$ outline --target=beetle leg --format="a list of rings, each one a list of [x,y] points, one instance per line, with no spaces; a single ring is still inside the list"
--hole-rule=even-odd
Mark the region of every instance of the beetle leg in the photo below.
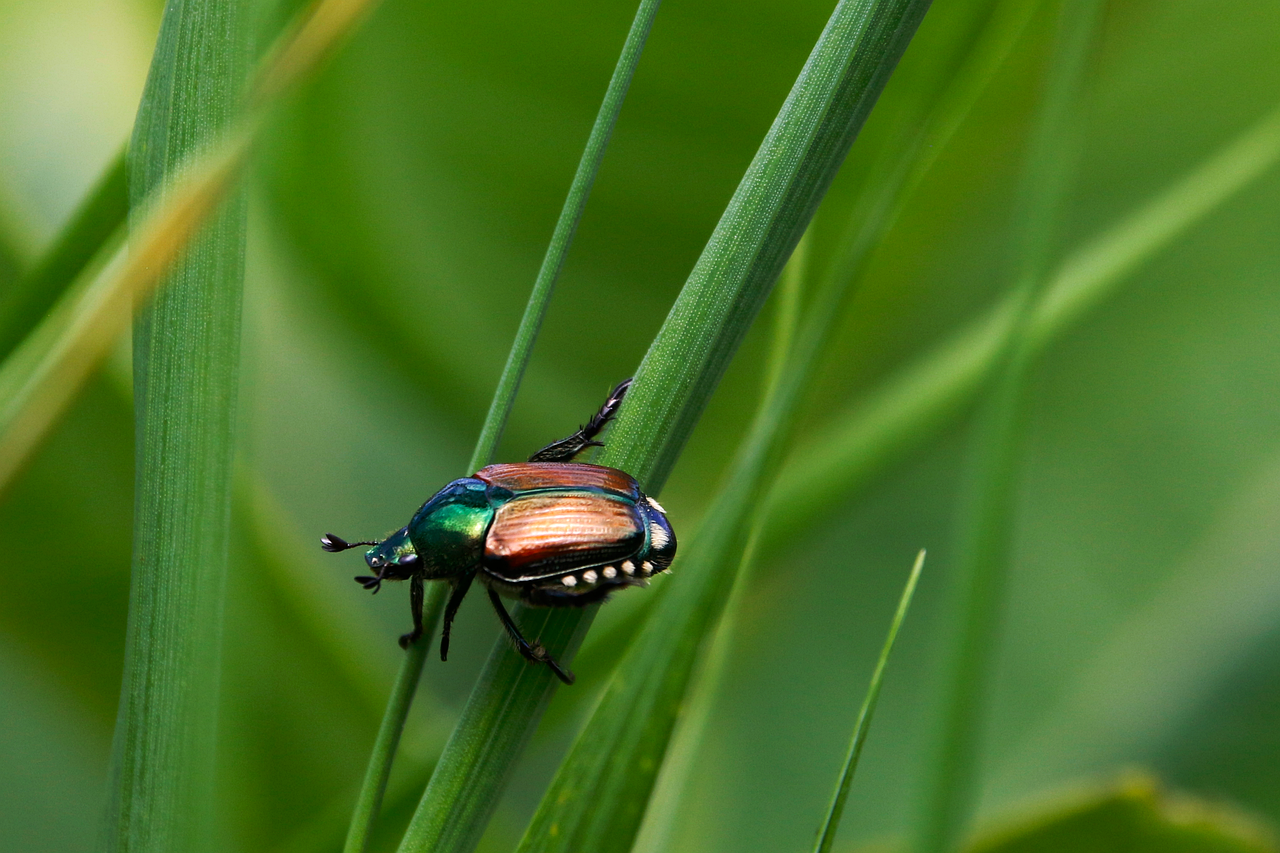
[[[447,656],[450,640],[451,625],[476,573],[471,572],[453,583],[452,591],[444,612],[442,622],[440,650],[441,661],[447,661]]]
[[[399,640],[401,647],[406,649],[423,635],[423,619],[424,583],[421,575],[414,575],[411,581],[410,596],[414,627],[411,633],[402,635]]]
[[[603,446],[603,443],[593,440],[615,416],[633,380],[627,379],[614,388],[605,402],[593,417],[576,432],[568,437],[548,445],[531,456],[528,461],[533,462],[569,462],[579,453],[591,446]]]
[[[528,661],[547,664],[559,679],[566,684],[573,684],[575,679],[573,673],[562,668],[546,651],[540,644],[529,644],[522,635],[519,629],[501,601],[496,591],[489,589],[488,594],[491,602],[511,640],[515,643],[517,649]]]

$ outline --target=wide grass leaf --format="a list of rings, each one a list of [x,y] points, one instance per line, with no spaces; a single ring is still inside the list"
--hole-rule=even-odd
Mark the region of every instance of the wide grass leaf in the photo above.
[[[104,846],[113,851],[199,850],[209,848],[223,601],[228,543],[246,217],[243,198],[234,196],[203,228],[149,305],[140,310],[134,333],[134,376],[137,441],[137,486],[126,662],[113,750],[111,792]],[[167,7],[130,147],[129,168],[131,206],[141,221],[154,190],[162,192],[191,154],[217,144],[238,113],[247,71],[248,4],[181,1]]]

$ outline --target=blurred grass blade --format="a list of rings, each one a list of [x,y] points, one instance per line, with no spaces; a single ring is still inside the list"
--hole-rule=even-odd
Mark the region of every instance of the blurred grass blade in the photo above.
[[[123,148],[113,157],[79,206],[32,269],[20,275],[10,288],[0,289],[0,358],[7,356],[51,308],[109,242],[128,214],[128,199],[126,152]],[[314,15],[303,17],[278,41],[271,56],[262,63],[254,93],[256,105],[267,103],[298,81],[327,56],[376,4],[367,0],[331,0],[316,6]]]
[[[643,362],[600,461],[633,473],[648,493],[657,494],[706,402],[801,234],[929,4],[921,0],[840,2]],[[493,651],[403,840],[401,850],[445,853],[473,850],[515,760],[537,722],[554,686],[548,668],[528,666],[503,640]],[[560,611],[519,608],[516,616],[528,636],[537,637],[551,653],[568,663],[595,610]]]
[[[564,203],[497,388],[466,471],[466,476],[489,463],[502,433],[560,273],[661,1],[643,0],[637,10]],[[345,853],[362,853],[366,849],[390,774],[396,747],[425,658],[425,649],[431,644],[434,627],[440,617],[450,587],[434,583],[424,607],[424,634],[404,659],[373,750],[344,847]],[[269,89],[273,84],[268,80],[263,87]]]
[[[113,745],[110,792],[103,846],[108,851],[212,850],[212,790],[234,440],[246,215],[243,196],[233,194],[193,235],[190,248],[165,274],[164,286],[148,300],[139,300],[134,332],[134,376],[137,448],[133,561],[123,683]],[[239,111],[246,70],[249,27],[247,2],[219,4],[189,0],[170,4],[165,12],[128,154],[131,212],[141,220],[157,192],[162,199],[187,159],[198,150],[216,145]]]
[[[1012,519],[1024,407],[1024,386],[1036,351],[1028,335],[1066,189],[1078,157],[1081,95],[1102,7],[1102,0],[1061,0],[1056,13],[1057,32],[1014,213],[1018,243],[1012,279],[1013,316],[995,357],[996,379],[974,425],[959,513],[960,534],[943,689],[936,750],[928,768],[916,823],[915,849],[924,853],[946,853],[957,848],[976,800],[979,742],[1011,555]]]
[[[1221,696],[1225,684],[1266,658],[1280,614],[1280,524],[1280,445],[1273,443],[1266,457],[1255,461],[1243,484],[1221,509],[1206,532],[1140,605],[1128,612],[1063,684],[1058,700],[1016,742],[1008,745],[984,790],[995,799],[1012,799],[1044,779],[1080,777],[1114,765],[1128,756],[1159,754],[1189,732],[1200,732],[1194,721]],[[1160,697],[1159,709],[1152,709],[1152,696]]]
[[[818,519],[834,504],[831,495],[846,495],[863,487],[871,478],[936,433],[971,402],[989,374],[1013,315],[1013,298],[1006,298],[991,311],[903,368],[807,439],[788,461],[772,493],[764,549],[769,552]],[[1140,267],[1246,187],[1268,173],[1280,159],[1280,112],[1277,108],[1158,195],[1067,256],[1049,278],[1027,329],[1028,342],[1038,353],[1116,291]]]
[[[985,833],[964,849],[969,853],[1093,853],[1097,851],[1122,851],[1130,853],[1274,853],[1279,849],[1271,828],[1220,802],[1210,802],[1163,792],[1154,780],[1143,775],[1127,774],[1119,780],[1099,789],[1076,792],[1035,812],[1023,814],[999,828]]]
[[[0,291],[0,359],[8,356],[57,301],[60,296],[81,273],[125,219],[128,207],[125,155],[123,149],[113,160],[34,268],[22,274],[11,286]]]
[[[193,235],[233,185],[249,154],[267,110],[278,101],[259,99],[257,108],[216,144],[189,155],[175,172],[178,181],[135,207],[148,212],[144,218],[135,215],[127,252],[120,247],[124,240],[123,229],[116,229],[40,323],[0,365],[0,492],[5,489],[16,472],[128,324],[130,307],[143,301],[169,267],[182,255]],[[372,6],[376,0],[322,0],[310,13],[331,21],[330,6],[337,5],[348,11],[341,17],[354,24],[362,18],[349,9]],[[66,270],[75,253],[54,253],[42,263]],[[318,43],[302,55],[314,64],[330,52]],[[59,238],[80,252],[88,250],[88,241],[81,243],[68,232]],[[291,83],[316,70],[316,64],[298,68],[286,78]],[[336,43],[345,33],[326,28],[325,35]],[[113,204],[104,196],[99,209],[95,200],[85,203],[102,211]],[[278,80],[269,63],[259,74]],[[107,215],[94,226],[100,231],[110,222]],[[314,34],[315,30],[304,22],[297,31]],[[292,55],[285,45],[272,56]],[[60,280],[49,280],[51,290],[64,285]]]
[[[910,606],[927,553],[922,549],[916,558],[892,621],[859,713],[844,765],[815,848],[815,853],[827,853],[831,850],[845,806],[853,778],[877,703],[884,673],[900,627]]]
[[[660,4],[660,0],[642,0],[637,10],[558,219],[483,427],[469,473],[478,469],[490,461],[504,428],[553,291],[573,239],[614,127]]]
[[[203,158],[184,181],[169,190],[164,203],[136,229],[128,249],[109,242],[103,253],[107,259],[93,262],[78,283],[68,290],[32,334],[0,366],[0,489],[2,491],[127,325],[133,301],[145,298],[233,184],[248,150],[241,137],[234,137],[213,154]]]

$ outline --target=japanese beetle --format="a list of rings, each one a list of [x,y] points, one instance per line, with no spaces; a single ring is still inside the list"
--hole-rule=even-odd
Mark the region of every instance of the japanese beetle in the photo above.
[[[647,585],[648,578],[667,569],[675,556],[677,541],[661,505],[641,492],[635,479],[619,469],[570,461],[583,450],[603,444],[594,439],[616,414],[632,381],[628,379],[616,387],[596,414],[575,433],[538,451],[525,463],[487,465],[471,477],[451,481],[421,506],[407,525],[381,541],[348,542],[329,533],[321,538],[322,548],[330,553],[367,545],[366,561],[373,574],[354,579],[376,594],[385,580],[409,580],[414,630],[399,639],[405,649],[422,635],[424,581],[443,579],[453,586],[441,626],[441,660],[447,660],[451,623],[474,578],[481,581],[498,616],[519,652],[531,662],[545,663],[567,685],[575,679],[536,642],[527,642],[499,596],[513,597],[536,606],[584,606],[605,599],[614,589]]]

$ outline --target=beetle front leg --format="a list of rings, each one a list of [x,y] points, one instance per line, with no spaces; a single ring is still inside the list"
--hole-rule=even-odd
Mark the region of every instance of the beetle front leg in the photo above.
[[[424,582],[421,575],[414,575],[411,580],[410,595],[413,620],[413,628],[412,632],[402,635],[399,639],[400,646],[404,649],[408,649],[409,645],[415,642],[423,635]]]
[[[451,626],[461,603],[468,591],[475,574],[472,572],[454,582],[451,594],[443,614],[440,649],[441,661],[447,661],[447,656],[450,640]]]
[[[530,644],[522,635],[519,629],[501,601],[496,591],[489,589],[488,594],[491,602],[509,636],[515,644],[518,651],[530,662],[545,663],[563,683],[570,685],[574,683],[575,677],[573,673],[562,668],[540,644]]]

